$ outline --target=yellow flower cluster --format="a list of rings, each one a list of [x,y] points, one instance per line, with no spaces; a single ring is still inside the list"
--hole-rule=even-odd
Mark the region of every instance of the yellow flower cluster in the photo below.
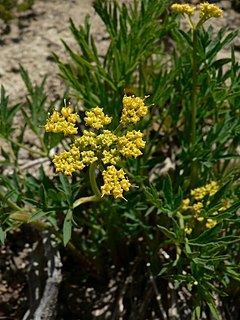
[[[120,123],[125,125],[126,124],[130,124],[130,123],[134,124],[136,123],[143,117],[147,114],[148,110],[144,103],[144,100],[138,97],[132,96],[126,96],[126,94],[123,98],[123,108]]]
[[[188,15],[193,15],[195,10],[195,8],[190,6],[191,5],[185,4],[174,4],[170,7],[172,8],[174,12],[179,13],[184,13]]]
[[[75,128],[75,124],[80,116],[76,113],[72,113],[72,109],[69,107],[63,107],[60,113],[55,110],[50,116],[47,120],[45,127],[46,132],[63,133],[65,134],[63,135],[68,135],[77,134],[78,130],[76,126]]]
[[[191,190],[191,196],[193,196],[195,200],[202,200],[208,193],[211,197],[212,196],[219,190],[219,187],[215,181],[213,181],[208,184],[204,186],[199,188],[195,188],[194,190]]]
[[[132,157],[136,158],[142,154],[141,150],[145,145],[145,141],[143,141],[143,134],[139,131],[134,130],[124,133],[118,129],[114,131],[106,130],[100,130],[106,125],[110,124],[112,120],[110,116],[105,115],[102,108],[97,107],[86,112],[84,120],[86,125],[94,129],[95,132],[84,130],[82,137],[76,137],[71,145],[69,151],[64,151],[58,155],[55,155],[53,161],[57,172],[62,172],[66,175],[72,175],[73,172],[84,169],[87,166],[96,163],[102,171],[104,185],[101,187],[102,195],[112,195],[116,198],[123,197],[123,191],[128,191],[130,186],[129,180],[125,177],[125,173],[123,169],[117,170],[116,166],[121,160],[121,155],[127,157]],[[79,117],[77,114],[73,114],[71,108],[65,107],[61,109],[61,114],[55,111],[49,118],[45,126],[47,132],[53,132],[57,133],[62,132],[65,134],[77,134],[77,129],[74,125]],[[124,96],[123,101],[123,108],[120,122],[123,129],[124,124],[135,123],[147,113],[147,108],[142,99],[134,96],[130,97]]]
[[[117,170],[115,166],[111,165],[113,166],[108,166],[106,170],[103,171],[102,176],[103,174],[104,185],[101,187],[102,195],[113,195],[115,199],[123,197],[123,191],[128,191],[131,185],[128,180],[129,179],[125,178],[125,173],[123,169],[121,169]]]
[[[77,170],[82,170],[84,167],[89,165],[97,161],[98,159],[95,155],[93,151],[89,150],[90,151],[84,151],[80,152],[79,148],[72,144],[72,148],[68,151],[64,151],[59,155],[55,155],[53,161],[54,164],[56,169],[56,172],[62,172],[66,175],[70,175]]]
[[[204,218],[198,215],[200,214],[203,207],[203,203],[202,202],[198,202],[194,204],[193,204],[192,208],[193,208],[194,215],[198,221],[202,221]]]
[[[200,222],[204,222],[206,228],[212,228],[217,224],[217,220],[205,217],[204,213],[204,209],[205,205],[207,205],[211,202],[208,200],[205,204],[204,199],[204,197],[208,195],[209,197],[213,197],[219,189],[219,185],[214,181],[213,181],[208,184],[202,187],[191,190],[191,193],[192,199],[187,198],[182,200],[182,208],[181,206],[182,211],[190,211],[192,214],[193,218]],[[222,203],[222,206],[215,212],[211,215],[217,215],[222,211],[226,210],[229,206],[229,202]],[[187,225],[185,229],[186,234],[191,234],[192,230],[191,226]]]
[[[188,226],[189,227],[185,227],[184,232],[185,230],[185,233],[190,235],[192,232],[192,228]]]
[[[80,158],[80,152],[78,148],[77,147],[73,147],[70,151],[64,151],[59,155],[55,155],[53,161],[54,164],[56,169],[56,172],[62,172],[66,175],[72,175],[72,171],[73,172],[77,170],[82,170],[85,166],[83,162],[79,160]]]
[[[78,147],[79,147],[84,150],[87,149],[85,150],[93,149],[97,149],[98,145],[97,147],[96,138],[97,134],[93,132],[85,130],[84,129],[83,135],[79,138],[75,138],[74,144]]]
[[[107,163],[114,165],[115,165],[120,162],[121,159],[118,154],[119,154],[118,150],[115,148],[112,149],[108,151],[107,150],[103,150],[102,155],[103,155],[102,162],[105,164],[109,164]]]
[[[200,18],[202,18],[206,20],[212,17],[213,17],[217,18],[222,17],[223,11],[215,5],[211,4],[210,4],[207,2],[206,2],[199,5],[200,12],[199,14]]]
[[[189,209],[190,207],[190,199],[188,198],[184,199],[182,201],[182,210],[185,211]]]
[[[218,7],[215,5],[207,3],[209,2],[205,2],[199,5],[199,15],[200,19],[204,20],[204,21],[213,17],[217,18],[222,17],[223,11]],[[174,12],[179,13],[186,14],[190,16],[193,15],[196,9],[196,7],[191,7],[190,5],[186,4],[174,4],[170,7],[172,8]]]
[[[115,134],[108,130],[103,130],[103,133],[98,135],[97,138],[97,145],[105,147],[109,147],[115,143],[118,139],[118,138]]]
[[[139,150],[145,147],[145,141],[142,140],[143,134],[139,131],[132,130],[134,131],[132,131],[128,131],[126,135],[118,138],[119,146],[119,152],[123,155],[127,157],[133,157],[135,158],[141,155],[143,153]]]
[[[81,151],[80,156],[84,156],[84,152],[92,152],[91,156],[94,161],[98,160],[103,162],[103,164],[110,164],[115,165],[120,162],[121,159],[119,155],[121,154],[126,157],[136,157],[142,154],[139,148],[144,148],[146,142],[142,140],[143,134],[139,131],[135,131],[135,130],[127,132],[125,135],[119,137],[110,131],[108,130],[103,130],[103,132],[98,135],[95,133],[84,130],[83,134],[80,138],[76,138],[71,146],[72,149],[68,152],[64,151],[61,155],[55,157],[54,163],[57,169],[57,171],[61,171],[65,174],[71,175],[73,171],[80,170],[77,156],[76,158],[71,158],[72,152],[71,150],[75,150],[77,148]],[[83,168],[88,164],[93,163],[89,160],[82,163],[84,164]],[[65,160],[68,155],[71,160],[68,164]],[[75,166],[74,160],[78,164]],[[72,166],[72,169],[70,170],[69,166]],[[68,168],[65,171],[65,166]],[[61,160],[63,163],[61,164]]]
[[[207,226],[205,227],[209,229],[212,228],[217,224],[217,220],[209,219],[207,219],[207,221],[205,225]]]
[[[231,204],[230,205],[230,201],[226,200],[223,204],[218,210],[215,214],[217,214],[228,209],[229,208]]]
[[[102,127],[111,123],[112,119],[111,117],[105,115],[102,108],[96,107],[90,111],[86,111],[86,117],[84,118],[85,124],[93,128],[98,130],[102,128]]]

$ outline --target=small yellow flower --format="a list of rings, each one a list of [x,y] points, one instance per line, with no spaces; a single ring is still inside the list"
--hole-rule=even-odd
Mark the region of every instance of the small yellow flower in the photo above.
[[[194,198],[196,200],[202,200],[205,196],[207,193],[204,185],[203,187],[196,188],[193,190],[191,190],[191,194]]]
[[[102,196],[106,195],[110,195],[112,194],[115,199],[124,197],[123,196],[123,191],[128,191],[131,185],[128,180],[129,179],[125,178],[125,173],[123,169],[117,170],[115,166],[112,165],[107,167],[107,169],[102,172],[104,183],[105,184],[101,187],[102,195]]]
[[[123,155],[127,157],[133,157],[135,158],[141,155],[143,153],[139,150],[145,147],[145,141],[142,140],[143,134],[139,131],[132,130],[134,131],[132,131],[128,131],[126,135],[118,138],[118,146],[119,152]]]
[[[207,219],[206,226],[208,229],[212,228],[217,224],[217,220],[209,219]]]
[[[80,159],[80,152],[78,148],[74,146],[69,150],[71,151],[64,151],[59,155],[55,155],[53,161],[54,164],[56,169],[56,172],[62,172],[66,175],[70,175],[77,170],[81,170],[85,167],[84,163]]]
[[[118,154],[119,153],[117,149],[115,148],[112,149],[108,151],[106,150],[103,151],[102,156],[103,154],[102,162],[105,164],[110,164],[115,165],[121,160]]]
[[[144,104],[144,100],[139,97],[132,96],[130,97],[125,95],[123,98],[123,108],[121,117],[120,122],[122,124],[128,124],[132,123],[133,124],[137,123],[140,119],[146,115],[148,111],[148,109]]]
[[[191,207],[190,205],[191,201],[187,198],[182,201],[182,209],[185,210],[192,208],[192,214],[195,219],[200,222],[204,222],[200,225],[205,225],[207,229],[208,228],[212,228],[218,223],[217,220],[214,220],[210,218],[207,218],[206,215],[202,209],[210,204],[212,198],[218,191],[220,187],[218,183],[215,181],[211,181],[211,182],[207,184],[204,186],[191,190],[191,194],[193,197],[192,201],[195,202]],[[229,201],[224,201],[223,199],[222,203],[221,201],[222,205],[217,211],[211,212],[211,215],[217,215],[228,208],[230,205]],[[200,201],[207,195],[209,196],[209,200],[205,201]],[[185,232],[189,235],[188,227],[187,225]]]
[[[216,5],[210,4],[207,2],[200,4],[199,7],[200,11],[199,15],[201,19],[205,19],[206,20],[212,17],[213,17],[217,18],[222,17],[223,11],[218,7]]]
[[[66,118],[72,114],[72,111],[70,107],[64,107],[61,109],[61,113],[64,118]]]
[[[213,181],[211,182],[205,186],[206,193],[209,193],[210,196],[216,195],[214,194],[219,190],[219,186],[218,186],[217,182]]]
[[[84,130],[83,134],[80,138],[76,138],[74,142],[74,144],[80,148],[82,150],[90,150],[88,149],[96,150],[98,147],[96,139],[97,135],[93,132],[85,130]]]
[[[212,196],[219,190],[219,185],[218,187],[217,182],[213,181],[208,184],[202,187],[196,188],[192,190],[191,189],[191,194],[194,198],[196,200],[202,200],[208,193],[211,197]]]
[[[184,199],[183,198],[182,205],[182,210],[184,210],[184,211],[188,209],[190,204],[190,199],[188,198]]]
[[[61,114],[55,110],[49,117],[47,120],[45,127],[46,132],[60,133],[64,133],[64,135],[68,135],[77,134],[78,130],[76,126],[75,128],[75,124],[80,116],[76,113],[72,113],[72,109],[69,107],[65,107],[61,109]]]
[[[98,130],[104,126],[110,124],[112,120],[112,118],[105,115],[102,108],[97,107],[89,111],[86,111],[86,117],[84,118],[85,124],[93,128]]]
[[[225,202],[224,200],[223,206],[217,210],[220,212],[227,210],[230,206],[231,204],[227,199]]]
[[[203,208],[203,203],[201,202],[197,202],[197,203],[193,205],[193,208],[196,214],[200,213],[202,208]]]
[[[190,6],[191,5],[185,4],[174,4],[170,7],[172,8],[174,12],[179,13],[183,13],[184,15],[184,13],[188,15],[193,15],[195,10],[195,8]]]
[[[85,165],[89,165],[97,161],[98,159],[95,155],[94,151],[90,150],[88,151],[81,151],[80,156],[81,156],[81,160],[84,164]]]
[[[190,235],[192,232],[192,228],[190,227],[185,227],[185,229],[184,230],[186,234]]]
[[[105,147],[109,147],[115,142],[119,139],[118,138],[115,134],[108,130],[103,130],[103,133],[98,135],[96,138],[97,145],[99,145]]]

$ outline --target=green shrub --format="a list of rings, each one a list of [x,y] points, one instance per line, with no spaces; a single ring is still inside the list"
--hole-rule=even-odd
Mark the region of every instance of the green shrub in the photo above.
[[[71,62],[67,64],[54,54],[62,76],[70,88],[67,96],[73,96],[72,108],[64,98],[59,110],[54,103],[47,107],[44,89],[45,80],[38,86],[33,86],[25,69],[21,68],[21,73],[29,93],[25,104],[10,107],[4,88],[2,88],[0,116],[1,137],[7,144],[1,147],[3,171],[0,176],[1,220],[0,237],[3,243],[8,231],[24,223],[30,223],[41,229],[48,229],[76,255],[89,273],[100,279],[106,277],[106,268],[114,264],[118,270],[137,258],[146,274],[150,273],[154,292],[160,296],[158,316],[167,318],[166,311],[160,301],[168,298],[166,286],[162,286],[163,281],[170,283],[175,291],[185,288],[191,296],[187,303],[193,319],[201,319],[203,310],[209,310],[216,320],[224,310],[215,302],[221,298],[223,302],[227,292],[234,300],[240,292],[234,289],[234,282],[239,280],[239,196],[239,155],[237,151],[240,131],[239,112],[240,81],[239,66],[232,49],[230,58],[219,58],[218,53],[230,44],[238,33],[221,29],[215,36],[212,27],[205,31],[204,22],[213,17],[204,15],[204,7],[198,24],[193,24],[191,13],[186,15],[190,25],[190,29],[182,30],[179,25],[181,15],[176,14],[169,7],[170,1],[151,0],[135,1],[132,6],[120,5],[115,1],[111,2],[95,0],[94,8],[105,24],[109,39],[109,45],[105,56],[99,56],[96,43],[90,32],[90,24],[88,16],[83,27],[78,28],[70,20],[71,30],[79,47],[79,52],[75,52],[63,41],[65,47],[71,58]],[[24,148],[30,155],[52,161],[54,152],[54,166],[61,173],[52,175],[41,167],[37,175],[24,172],[19,162],[19,153]],[[143,102],[148,108],[148,112],[141,115],[136,123],[121,121],[127,95],[134,100],[133,95],[144,98],[149,95]],[[33,150],[24,143],[26,129],[30,130],[38,142]],[[25,124],[20,131],[14,127],[13,120],[19,110],[24,118]],[[109,163],[119,168],[119,177],[109,181]],[[143,140],[130,139],[127,133],[144,132]],[[104,151],[112,152],[121,158],[104,161]],[[136,104],[129,101],[129,117],[136,117]],[[111,191],[119,184],[124,194]],[[90,133],[85,133],[82,119],[90,128]],[[130,154],[125,148],[135,147],[135,154]],[[209,11],[221,15],[214,5]],[[13,169],[13,174],[7,174],[3,168]],[[179,308],[179,318],[187,317]]]

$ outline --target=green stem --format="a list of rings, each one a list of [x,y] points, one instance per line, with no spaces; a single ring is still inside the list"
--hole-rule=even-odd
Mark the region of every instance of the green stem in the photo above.
[[[42,148],[47,157],[48,157],[48,151],[45,145],[43,137],[39,134],[38,137],[40,141]]]
[[[102,195],[100,191],[96,181],[95,170],[97,166],[97,165],[96,161],[95,163],[91,164],[89,168],[89,177],[92,190],[95,196],[101,199]]]
[[[190,15],[186,15],[187,22],[189,23],[190,27],[194,30],[195,29],[195,25],[192,20]]]
[[[99,189],[96,181],[95,170],[97,166],[97,163],[94,163],[90,165],[89,170],[89,174],[90,184],[94,195],[85,197],[82,197],[76,200],[73,204],[73,208],[75,208],[82,204],[89,202],[94,202],[99,201],[102,199],[102,195]]]
[[[26,146],[11,139],[9,139],[10,142],[16,145],[25,150],[26,150],[32,154],[33,154],[33,153],[42,157],[47,157],[48,159],[48,155],[47,151],[46,153],[39,151],[35,150],[31,148],[26,147]]]
[[[77,207],[82,204],[89,202],[93,202],[100,201],[101,199],[101,197],[94,195],[93,196],[83,197],[80,198],[76,200],[73,204],[73,209]]]
[[[114,131],[115,134],[122,130],[124,128],[123,124],[120,123]]]
[[[192,75],[193,79],[192,88],[192,93],[191,124],[191,125],[190,145],[191,145],[193,149],[196,143],[196,132],[197,112],[197,41],[198,29],[196,28],[197,29],[193,29],[193,68]],[[196,181],[197,177],[197,173],[198,169],[196,160],[194,154],[193,155],[191,165],[191,169],[190,186],[191,188],[195,186]]]
[[[10,153],[12,158],[13,158],[14,162],[17,163],[17,159],[14,153],[11,143],[11,142],[8,138],[7,144],[8,142],[9,152]]]
[[[197,85],[197,30],[193,30],[193,70],[192,75],[193,79],[192,88],[192,99],[191,126],[191,141],[192,147],[196,142],[196,126],[197,106],[197,91],[196,93]]]

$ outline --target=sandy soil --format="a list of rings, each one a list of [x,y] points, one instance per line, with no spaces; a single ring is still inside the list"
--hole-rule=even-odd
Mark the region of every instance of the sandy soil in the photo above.
[[[21,99],[26,93],[26,89],[20,76],[19,69],[19,64],[23,65],[23,67],[27,69],[32,80],[40,83],[44,76],[48,75],[47,86],[50,95],[61,94],[63,83],[57,75],[58,68],[53,59],[52,52],[56,52],[59,56],[67,59],[66,54],[60,39],[63,39],[72,47],[77,47],[69,29],[69,18],[72,18],[77,26],[83,24],[86,15],[90,14],[92,23],[92,31],[95,37],[101,45],[100,47],[105,44],[101,41],[105,31],[103,25],[98,17],[94,13],[91,0],[67,0],[53,0],[51,1],[37,0],[32,10],[25,13],[17,20],[11,22],[10,27],[10,32],[4,35],[4,24],[1,25],[2,36],[1,39],[0,78],[0,84],[4,86],[9,96],[11,101],[16,102],[21,101]]]

